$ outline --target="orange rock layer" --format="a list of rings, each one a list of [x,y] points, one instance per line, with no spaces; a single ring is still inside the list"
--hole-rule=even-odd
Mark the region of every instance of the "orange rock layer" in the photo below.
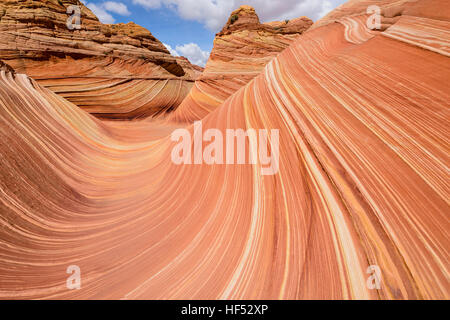
[[[286,48],[301,34],[314,23],[309,18],[303,17],[288,21],[261,24],[254,8],[247,6],[242,6],[231,14],[229,20],[220,33],[216,35],[213,49],[203,74],[196,82],[186,99],[176,111],[168,117],[171,119],[182,122],[201,119],[224,102],[229,97],[259,74],[269,61]]]
[[[170,140],[170,131],[182,125],[155,121],[135,122],[136,126],[103,123],[32,80],[3,66],[0,77],[0,298],[143,299],[449,299],[449,238],[448,127],[450,94],[448,88],[450,65],[445,48],[450,38],[446,32],[436,32],[445,20],[422,16],[419,9],[427,0],[408,3],[408,10],[418,15],[401,16],[398,23],[405,19],[426,19],[429,29],[412,26],[396,29],[396,37],[386,36],[391,31],[373,32],[364,28],[365,22],[361,16],[343,16],[335,23],[319,26],[301,36],[267,65],[261,73],[203,119],[203,129],[280,129],[280,171],[275,176],[261,176],[261,165],[174,165],[170,159],[175,143]],[[81,267],[81,290],[67,290],[68,265]],[[368,266],[379,266],[381,273],[380,290],[372,290],[368,285]],[[432,50],[422,45],[428,32],[445,50]]]
[[[191,65],[187,59],[172,57],[166,48],[147,30],[133,23],[113,25],[102,25],[92,12],[77,0],[51,0],[39,1],[29,0],[23,1],[9,0],[0,2],[0,59],[8,63],[18,72],[25,73],[47,87],[85,110],[102,118],[125,119],[146,117],[161,113],[177,107],[188,93],[194,81],[202,73],[197,67]],[[81,29],[72,31],[67,28],[66,21],[70,15],[65,12],[68,5],[77,5],[81,7]]]

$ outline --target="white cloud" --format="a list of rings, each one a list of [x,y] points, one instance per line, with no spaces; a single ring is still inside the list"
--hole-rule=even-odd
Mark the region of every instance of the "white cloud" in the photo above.
[[[302,16],[307,16],[314,20],[317,20],[339,5],[347,1],[345,0],[133,0],[133,3],[140,5],[148,9],[157,9],[164,6],[174,11],[181,17],[188,20],[198,21],[211,30],[218,31],[226,22],[231,12],[236,9],[241,5],[246,4],[250,5],[254,7],[262,22],[291,19]]]
[[[118,15],[128,16],[132,14],[124,3],[112,1],[108,1],[98,4],[93,3],[84,1],[85,5],[98,17],[101,22],[107,24],[111,24],[115,22],[115,18],[113,17],[111,13],[120,14]]]
[[[127,16],[131,15],[131,13],[128,9],[126,5],[123,3],[111,1],[107,1],[102,4],[105,9],[106,10],[123,16]]]
[[[176,46],[176,50],[180,55],[185,57],[188,58],[191,63],[204,67],[206,64],[208,60],[210,53],[206,51],[203,51],[197,44],[193,43],[188,43],[190,44],[185,44],[180,46],[178,45]]]
[[[190,43],[182,45],[177,45],[174,50],[169,44],[164,44],[165,46],[173,56],[183,56],[187,58],[192,64],[198,65],[204,67],[208,61],[210,53],[201,49],[197,44],[193,43]]]
[[[115,22],[115,21],[114,17],[110,14],[101,6],[97,5],[93,3],[86,3],[86,5],[99,19],[102,23],[111,24]]]
[[[172,56],[179,56],[178,52],[169,45],[164,43],[162,44],[168,49]]]
[[[161,7],[164,1],[162,0],[133,0],[133,3],[136,4],[141,5],[149,9],[156,9]]]

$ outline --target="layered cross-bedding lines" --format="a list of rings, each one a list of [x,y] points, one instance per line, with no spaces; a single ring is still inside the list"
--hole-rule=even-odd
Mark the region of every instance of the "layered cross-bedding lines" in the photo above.
[[[277,55],[289,46],[295,39],[309,28],[314,23],[308,17],[302,17],[288,21],[265,23],[261,23],[254,9],[249,6],[242,6],[231,14],[227,23],[214,41],[214,47],[205,69],[201,76],[197,80],[186,98],[174,112],[168,115],[169,120],[181,122],[200,120],[218,107],[240,88],[248,83],[260,73],[267,64]]]
[[[204,129],[280,129],[280,170],[276,176],[261,176],[261,165],[174,165],[171,161],[170,131],[187,125],[163,120],[122,124],[102,122],[23,75],[15,74],[3,65],[0,78],[0,226],[0,298],[7,298],[245,299],[433,299],[449,297],[449,269],[448,100],[449,58],[444,54],[376,33],[366,39],[346,29],[356,24],[333,23],[321,25],[304,34],[265,67],[264,71],[202,119]],[[66,267],[77,264],[82,270],[82,289],[70,291],[66,287]],[[378,265],[382,273],[381,290],[369,290],[366,269],[372,265]]]
[[[109,79],[97,78],[87,79],[67,78],[65,79],[45,79],[39,80],[41,84],[75,104],[84,110],[100,118],[107,119],[143,119],[156,116],[167,112],[179,105],[187,95],[192,87],[193,82],[189,82],[184,80],[168,79],[164,80],[158,79],[153,80],[149,79]]]
[[[109,25],[100,23],[97,17],[78,0],[48,0],[42,1],[30,0],[20,1],[12,0],[0,2],[0,58],[14,68],[17,72],[24,73],[83,109],[102,119],[125,120],[141,119],[163,114],[178,107],[189,92],[196,78],[201,74],[202,68],[193,65],[184,57],[172,57],[164,45],[147,30],[133,23]],[[79,6],[81,15],[79,29],[69,30],[66,24],[68,16],[66,12],[69,5]]]

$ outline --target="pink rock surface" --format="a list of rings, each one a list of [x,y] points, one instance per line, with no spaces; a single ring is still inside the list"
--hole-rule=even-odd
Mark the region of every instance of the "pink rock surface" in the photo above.
[[[188,59],[172,57],[164,45],[147,30],[133,23],[112,25],[101,24],[93,13],[80,2],[76,0],[49,0],[41,1],[29,0],[23,1],[9,0],[0,2],[0,59],[8,63],[18,72],[25,73],[47,87],[85,110],[102,118],[125,119],[142,118],[155,115],[177,107],[190,90],[195,79],[200,75],[202,70],[190,64]],[[67,28],[66,22],[69,16],[66,12],[68,5],[78,5],[81,9],[81,30],[71,30]]]
[[[450,38],[446,32],[436,32],[446,20],[422,14],[422,1],[418,1],[400,19],[383,33],[363,29],[364,19],[356,15],[342,16],[334,23],[325,24],[303,34],[264,68],[261,73],[203,118],[203,129],[280,129],[280,170],[275,176],[261,176],[261,165],[174,165],[170,159],[175,143],[170,140],[172,130],[186,126],[177,122],[153,120],[112,123],[102,122],[29,78],[2,65],[0,73],[0,299],[320,299],[449,299],[449,160],[449,89],[450,65],[446,50],[434,50],[434,43],[439,42],[444,49]],[[82,286],[80,290],[68,290],[66,269],[70,264],[81,267]],[[367,268],[374,265],[381,269],[381,290],[371,290],[367,285]],[[407,24],[412,19],[426,19],[428,28]]]
[[[257,76],[272,59],[291,44],[296,38],[310,27],[314,23],[309,18],[303,17],[288,21],[265,23],[261,23],[253,7],[247,6],[242,6],[231,14],[228,21],[222,30],[216,36],[213,49],[203,74],[196,82],[190,93],[180,106],[169,118],[180,122],[197,120],[201,119],[224,102],[230,96]]]

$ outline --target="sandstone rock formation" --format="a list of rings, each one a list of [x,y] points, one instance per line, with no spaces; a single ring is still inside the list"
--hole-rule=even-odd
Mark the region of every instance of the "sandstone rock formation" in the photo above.
[[[179,121],[191,121],[200,119],[222,104],[226,99],[260,73],[264,66],[278,54],[285,49],[301,34],[314,23],[309,18],[303,17],[288,21],[266,23],[262,25],[253,7],[247,6],[242,6],[231,14],[229,20],[221,31],[216,36],[212,52],[202,76],[198,79],[185,101],[169,118]]]
[[[113,124],[99,120],[22,74],[15,74],[6,65],[0,68],[0,299],[351,299],[449,299],[450,250],[449,193],[449,89],[450,66],[447,51],[450,35],[441,25],[449,23],[450,16],[437,11],[447,2],[420,0],[407,3],[399,20],[383,32],[364,29],[366,13],[342,15],[335,22],[317,26],[300,37],[266,66],[261,73],[202,120],[203,129],[278,129],[280,134],[278,175],[261,176],[262,165],[176,165],[169,159],[176,143],[170,140],[170,131],[182,124],[149,121],[153,126],[124,122]],[[81,290],[67,290],[67,269],[70,265],[81,267]],[[381,272],[380,288],[375,291],[367,284],[373,270],[370,266],[377,266]],[[423,8],[434,3],[435,18]],[[406,26],[411,19],[425,24]],[[257,141],[247,139],[247,148]]]
[[[76,0],[9,0],[0,2],[0,59],[5,61],[19,72],[25,73],[50,89],[89,112],[103,118],[125,119],[150,116],[178,106],[190,90],[195,79],[201,74],[201,70],[191,65],[187,59],[172,57],[166,48],[147,30],[133,23],[112,25],[101,24],[93,13],[80,2]],[[81,6],[81,30],[68,30],[66,22],[70,14],[66,14],[66,8],[72,5]]]

